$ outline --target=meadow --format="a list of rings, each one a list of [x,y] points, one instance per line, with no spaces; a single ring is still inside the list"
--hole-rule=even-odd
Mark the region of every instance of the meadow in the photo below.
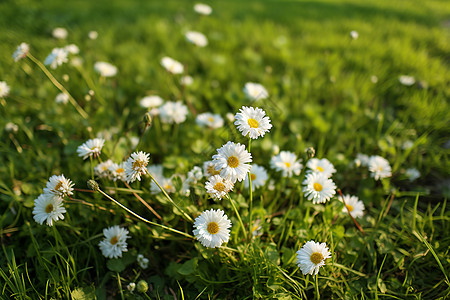
[[[0,2],[1,49],[0,54],[0,239],[0,299],[447,299],[450,294],[450,212],[446,205],[450,194],[450,104],[449,40],[450,6],[439,0],[309,1],[209,1],[209,7],[193,8],[197,2],[176,0],[160,1],[58,1],[8,0]]]

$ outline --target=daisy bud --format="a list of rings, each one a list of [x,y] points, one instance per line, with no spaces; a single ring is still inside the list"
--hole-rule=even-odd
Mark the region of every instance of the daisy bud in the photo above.
[[[87,186],[92,190],[97,191],[99,188],[99,186],[97,182],[91,179],[87,181]]]
[[[146,293],[148,289],[148,283],[146,281],[142,280],[140,280],[137,284],[137,291],[141,293]]]
[[[309,147],[305,150],[306,154],[307,152],[308,158],[313,158],[315,155],[315,149],[313,147]]]

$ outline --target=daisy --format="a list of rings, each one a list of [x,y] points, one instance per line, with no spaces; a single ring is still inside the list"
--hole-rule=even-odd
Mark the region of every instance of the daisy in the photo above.
[[[207,161],[203,163],[203,171],[205,175],[205,177],[211,177],[209,176],[219,175],[221,170],[216,171],[215,168],[215,164],[212,162],[214,161]]]
[[[360,34],[356,31],[351,31],[350,33],[350,37],[355,40],[358,39],[359,35]]]
[[[132,282],[127,285],[127,288],[132,294],[133,292],[134,291],[136,287],[136,283]]]
[[[391,177],[392,176],[391,172],[391,168],[388,161],[382,157],[380,156],[371,156],[369,159],[368,167],[370,172],[372,173],[371,175],[375,180],[379,180],[383,178]]]
[[[153,95],[151,96],[147,96],[141,99],[139,103],[141,107],[149,109],[161,106],[162,105],[164,101],[160,96]]]
[[[368,166],[369,160],[369,156],[365,154],[359,153],[358,153],[355,158],[354,162],[357,167],[362,166]]]
[[[91,156],[98,157],[100,154],[105,141],[104,139],[94,138],[96,139],[90,139],[86,142],[79,146],[77,149],[78,156],[83,157],[83,159],[86,159]]]
[[[73,188],[74,184],[72,183],[70,179],[66,179],[64,175],[54,175],[49,178],[49,179],[46,185],[46,188],[43,189],[44,193],[49,194],[49,193],[62,197],[73,194]]]
[[[232,113],[228,113],[227,112],[226,117],[229,122],[233,122],[235,121],[235,117]]]
[[[100,177],[103,178],[107,178],[110,176],[109,169],[113,164],[112,160],[108,159],[107,161],[99,163],[94,169],[95,174]]]
[[[148,268],[149,260],[150,259],[145,258],[144,255],[140,254],[138,254],[137,259],[137,261],[139,265],[142,269],[146,269]]]
[[[116,75],[117,73],[117,67],[107,62],[100,61],[95,63],[94,66],[95,71],[101,75],[103,77],[112,77]]]
[[[139,152],[135,152],[131,154],[131,155],[128,159],[124,164],[125,174],[127,183],[134,182],[136,179],[140,181],[140,175],[144,175],[147,171],[146,167],[149,161],[150,154],[140,151]]]
[[[8,122],[5,126],[5,130],[8,132],[17,133],[19,129],[19,126],[18,125],[11,122]]]
[[[303,186],[303,191],[308,199],[313,201],[313,204],[324,203],[330,199],[336,192],[336,186],[332,180],[327,178],[324,174],[320,173],[310,173],[305,175],[306,177],[303,183],[304,187]]]
[[[96,31],[90,31],[88,34],[89,39],[94,40],[96,40],[98,37],[98,32]]]
[[[326,247],[326,243],[317,243],[312,240],[303,245],[301,249],[297,251],[297,262],[298,266],[301,270],[304,275],[310,274],[311,275],[317,275],[320,267],[325,265],[325,260],[331,257],[331,253],[329,251],[328,247]]]
[[[62,204],[63,199],[58,195],[51,193],[42,193],[38,198],[34,200],[34,207],[33,212],[34,218],[36,222],[42,225],[45,220],[48,226],[53,226],[53,222],[64,219],[64,215],[63,215],[66,211]]]
[[[216,176],[211,176],[207,182],[206,181],[205,187],[207,191],[210,195],[212,197],[215,199],[219,200],[226,196],[226,194],[232,190],[234,186],[232,182],[228,179],[224,179],[218,175],[214,175]]]
[[[208,112],[197,115],[196,119],[196,123],[201,126],[205,126],[214,129],[218,128],[223,127],[224,123],[224,121],[222,117],[218,114],[213,114],[209,112]]]
[[[342,197],[339,197],[339,200],[344,203],[344,207],[342,211],[346,213],[350,212],[350,215],[354,218],[362,217],[364,213],[364,205],[362,201],[357,198],[359,197],[349,195],[347,194],[348,195],[343,195],[343,200]]]
[[[151,184],[150,189],[152,194],[156,194],[161,193],[161,190],[155,181],[156,180],[162,188],[163,188],[167,191],[165,192],[171,193],[175,192],[175,189],[171,180],[171,179],[165,177],[163,173],[163,166],[159,164],[158,165],[154,165],[147,167],[148,172],[154,179],[156,179],[151,181]]]
[[[411,182],[417,179],[421,176],[420,172],[415,168],[408,168],[405,172],[405,174]]]
[[[313,158],[308,161],[308,162],[306,166],[312,171],[310,172],[316,172],[324,174],[327,178],[331,177],[333,173],[337,172],[336,171],[333,165],[328,159],[325,158],[321,159]]]
[[[0,98],[4,98],[5,97],[9,94],[10,88],[5,81],[0,81]]]
[[[233,123],[238,126],[238,130],[245,136],[249,135],[250,138],[255,139],[261,136],[262,138],[272,127],[269,117],[265,116],[265,112],[260,108],[256,108],[243,106],[240,110],[240,112],[236,113],[235,117],[236,121]]]
[[[199,32],[193,31],[189,31],[187,32],[186,32],[185,36],[188,42],[200,47],[205,47],[208,43],[208,41],[205,35]]]
[[[254,189],[257,188],[264,186],[268,178],[268,176],[267,172],[264,167],[260,166],[256,164],[251,165],[250,176],[252,183],[252,190],[256,190]],[[244,185],[247,189],[249,186],[248,173],[244,181]]]
[[[268,98],[268,93],[264,86],[258,83],[249,82],[245,84],[243,91],[247,97],[248,98],[253,101],[264,99]]]
[[[21,43],[17,48],[15,52],[14,52],[12,56],[13,56],[15,62],[19,61],[21,59],[25,58],[29,52],[29,45],[26,43]]]
[[[415,84],[415,78],[411,76],[405,75],[400,75],[398,79],[401,84],[407,86],[411,86]]]
[[[297,160],[297,155],[291,152],[287,151],[282,151],[277,155],[272,158],[270,164],[272,169],[274,169],[277,171],[282,171],[282,177],[292,177],[292,174],[299,175],[301,170],[303,166],[301,163],[301,159]]]
[[[68,31],[64,28],[60,27],[56,27],[58,28],[53,29],[52,34],[54,38],[61,39],[66,39],[68,35]]]
[[[198,3],[194,5],[194,11],[198,13],[198,14],[205,15],[210,15],[212,12],[212,8],[208,5],[200,3]]]
[[[59,104],[67,104],[69,100],[69,95],[68,95],[64,93],[59,93],[55,98],[55,102]]]
[[[227,217],[222,210],[218,209],[216,210],[213,209],[202,212],[202,214],[195,219],[193,232],[196,238],[200,241],[202,245],[206,247],[213,248],[220,247],[224,242],[228,242],[230,233],[231,221]]]
[[[171,124],[175,123],[178,124],[184,122],[188,113],[188,108],[180,101],[175,102],[171,101],[167,101],[164,105],[160,107],[160,115],[162,122]]]
[[[116,225],[103,230],[104,237],[105,236],[104,240],[100,241],[99,246],[101,250],[103,255],[108,258],[115,258],[122,257],[122,252],[127,252],[127,246],[126,239],[130,237],[128,235],[129,231]]]
[[[251,165],[247,163],[252,162],[252,155],[245,149],[245,145],[242,145],[239,143],[236,144],[230,141],[221,147],[222,148],[217,149],[218,154],[212,156],[216,171],[220,170],[220,176],[230,180],[234,183],[236,180],[240,181],[244,180],[246,174],[250,171]]]
[[[184,68],[182,64],[179,62],[169,57],[163,57],[161,60],[161,65],[169,72],[173,74],[180,74],[184,72]]]
[[[122,180],[120,181],[125,181],[126,178],[124,166],[124,163],[116,164],[118,163],[112,163],[109,167],[108,169],[111,173],[113,180],[113,181]]]
[[[192,77],[188,75],[184,76],[183,75],[180,79],[180,83],[185,86],[189,86],[193,84],[194,81]]]
[[[63,64],[68,62],[68,53],[65,49],[61,48],[54,48],[51,53],[47,56],[44,62],[45,65],[50,65],[51,68],[54,69]]]
[[[68,53],[73,54],[78,54],[79,52],[80,51],[78,46],[74,44],[70,44],[64,47],[64,48]]]

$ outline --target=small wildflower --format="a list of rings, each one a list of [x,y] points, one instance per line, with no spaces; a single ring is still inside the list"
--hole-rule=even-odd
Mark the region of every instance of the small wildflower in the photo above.
[[[359,197],[348,195],[343,195],[344,200],[343,202],[342,197],[337,198],[344,203],[344,207],[342,211],[346,213],[350,212],[350,215],[354,218],[358,218],[363,216],[364,214],[364,205],[362,201],[357,198]]]
[[[103,62],[101,61],[95,63],[94,66],[95,71],[101,75],[103,77],[112,77],[116,75],[117,73],[117,67],[107,62]]]
[[[124,163],[116,164],[118,163],[114,163],[109,166],[109,170],[111,173],[114,182],[115,181],[119,180],[121,181],[125,181],[126,177],[124,166]]]
[[[236,121],[233,123],[238,126],[238,130],[242,133],[243,136],[248,136],[253,139],[257,139],[259,137],[263,137],[272,127],[269,117],[265,115],[265,113],[262,109],[258,108],[249,107],[243,106],[240,110],[240,112],[236,113],[235,117]]]
[[[406,75],[400,75],[398,79],[401,84],[407,86],[411,86],[415,84],[415,82],[416,82],[414,77]]]
[[[15,52],[14,52],[12,56],[13,56],[14,61],[16,62],[26,57],[29,52],[30,49],[28,44],[26,43],[21,43],[17,48]]]
[[[304,275],[310,274],[311,275],[317,275],[320,267],[325,265],[325,260],[331,257],[331,254],[326,246],[326,243],[317,243],[312,240],[303,245],[301,249],[297,251],[297,262],[298,266],[301,270]]]
[[[378,180],[392,176],[391,169],[391,168],[388,161],[382,157],[380,156],[371,156],[369,159],[368,167],[372,177],[376,180]]]
[[[205,47],[208,43],[208,41],[205,35],[199,32],[193,31],[188,31],[185,35],[187,41],[197,46],[201,47]]]
[[[137,259],[137,261],[139,265],[142,269],[146,269],[148,268],[149,260],[150,259],[145,258],[144,255],[140,254],[138,254]]]
[[[406,168],[405,174],[411,182],[416,180],[416,179],[420,178],[421,175],[419,171],[415,168],[408,168],[407,170]]]
[[[116,225],[103,230],[104,237],[105,236],[104,240],[100,241],[99,246],[101,250],[103,255],[108,258],[115,258],[122,257],[122,252],[127,252],[127,246],[126,239],[130,237],[128,235],[129,231]]]
[[[264,86],[258,83],[249,82],[245,84],[243,91],[247,97],[248,98],[253,101],[264,99],[268,98],[269,96],[267,91],[264,87]]]
[[[355,40],[358,39],[359,35],[360,34],[356,31],[351,31],[350,33],[350,37]]]
[[[224,179],[218,175],[214,175],[216,176],[211,176],[208,180],[205,185],[205,188],[212,198],[219,200],[226,196],[228,192],[232,190],[234,186],[232,182],[228,179]]]
[[[277,171],[281,171],[283,177],[292,177],[292,174],[299,175],[303,166],[301,163],[301,159],[297,160],[297,155],[291,152],[287,151],[282,151],[277,155],[272,158],[270,164],[272,169],[274,169]]]
[[[154,95],[152,96],[147,96],[143,98],[139,101],[139,103],[141,107],[149,109],[161,106],[163,104],[164,100],[159,96]]]
[[[208,5],[200,3],[198,3],[194,5],[194,11],[198,13],[198,14],[205,15],[210,15],[212,12],[212,8]]]
[[[132,282],[128,284],[127,286],[128,292],[129,290],[132,294],[134,290],[135,290],[136,286],[136,284],[134,282]]]
[[[0,81],[0,98],[4,98],[5,97],[9,94],[10,88],[5,81]]]
[[[312,200],[314,204],[327,202],[336,192],[336,187],[333,181],[327,178],[324,174],[320,173],[310,173],[305,175],[306,177],[303,183],[304,187],[303,186],[303,191],[308,200]]]
[[[67,104],[69,101],[69,95],[65,93],[59,93],[55,98],[55,102],[59,104]]]
[[[200,241],[202,245],[209,248],[213,248],[220,247],[224,242],[228,242],[230,233],[231,222],[222,210],[218,209],[216,210],[212,209],[205,211],[199,216],[195,219],[193,232],[196,238]]]
[[[68,62],[68,53],[65,49],[61,48],[54,48],[51,53],[47,56],[44,62],[45,65],[50,65],[51,68],[54,69],[63,64]]]
[[[104,139],[94,138],[95,139],[90,139],[78,147],[77,150],[78,156],[83,157],[83,159],[86,159],[91,156],[98,157],[100,154],[105,141]]]
[[[180,79],[180,81],[181,85],[188,86],[192,85],[194,81],[194,80],[191,76],[187,75],[186,76],[182,76]]]
[[[332,176],[332,174],[336,172],[336,170],[333,165],[328,159],[325,158],[321,159],[313,158],[308,161],[307,166],[310,170],[310,172],[322,173],[324,176],[328,178]]]
[[[203,171],[205,175],[205,177],[211,177],[209,176],[219,175],[221,170],[215,170],[215,164],[212,162],[214,161],[207,161],[203,163]]]
[[[96,40],[98,37],[98,32],[96,31],[90,31],[88,34],[89,39],[94,40]]]
[[[52,34],[54,38],[59,39],[66,39],[68,35],[68,33],[67,29],[60,27],[56,27],[58,28],[53,29]]]
[[[244,180],[245,176],[249,171],[251,167],[248,163],[252,162],[252,155],[245,149],[245,145],[242,145],[239,143],[236,144],[230,141],[221,147],[222,148],[217,149],[218,154],[212,156],[216,171],[221,170],[219,175],[223,178],[229,179],[233,182],[240,181]]]
[[[42,225],[45,220],[48,226],[53,226],[53,223],[60,219],[64,219],[64,215],[63,215],[66,211],[62,204],[63,200],[60,196],[52,193],[42,193],[38,198],[34,200],[34,207],[33,212],[34,218],[36,222]]]
[[[208,112],[197,115],[196,119],[196,123],[201,126],[205,126],[214,129],[223,127],[224,123],[224,121],[222,117],[218,114],[213,114],[209,112]]]
[[[112,160],[108,159],[107,161],[99,163],[98,165],[94,167],[94,171],[96,175],[102,178],[106,178],[110,177],[110,173],[109,169],[113,164]]]
[[[264,167],[260,166],[254,163],[251,167],[250,171],[250,175],[252,182],[252,190],[254,190],[257,188],[264,186],[268,178],[268,176],[267,172]],[[244,181],[244,185],[247,189],[249,186],[248,173]]]
[[[184,68],[182,64],[179,62],[169,57],[163,57],[161,60],[161,65],[169,72],[173,74],[180,74],[184,72]]]
[[[64,175],[54,175],[49,178],[49,179],[46,185],[46,188],[44,188],[44,193],[51,193],[60,197],[63,197],[67,195],[72,195],[73,193],[73,188],[74,184],[72,183],[70,179],[66,179]]]
[[[183,123],[186,119],[187,113],[188,115],[188,110],[186,106],[180,101],[175,102],[171,101],[167,101],[164,105],[161,106],[159,110],[160,112],[160,117],[162,122],[171,124],[176,123],[176,124]]]
[[[146,168],[149,161],[150,154],[140,151],[139,152],[135,152],[131,154],[131,155],[128,159],[124,164],[124,167],[126,176],[126,180],[128,183],[133,182],[137,179],[138,180],[140,181],[140,175],[146,174],[147,170]]]

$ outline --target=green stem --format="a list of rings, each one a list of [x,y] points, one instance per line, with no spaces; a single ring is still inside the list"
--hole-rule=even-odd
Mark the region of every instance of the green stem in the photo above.
[[[122,287],[120,276],[120,275],[117,271],[116,275],[117,275],[119,290],[120,290],[121,298],[123,300],[125,300]]]
[[[152,175],[148,172],[147,173],[150,177],[157,185],[163,193],[168,200],[180,211],[189,222],[193,223],[193,219],[180,207],[175,203],[167,193],[160,185]]]
[[[318,282],[318,275],[319,277],[318,273],[316,276],[315,274],[315,283],[316,295],[316,299],[320,300],[318,299],[320,299],[320,297]]]
[[[249,208],[249,225],[250,233],[248,238],[250,242],[252,238],[252,217],[253,203],[252,186],[251,175],[251,171],[248,172],[249,186],[250,199]],[[249,139],[248,152],[251,153],[251,140],[252,140],[249,136]]]
[[[238,211],[232,199],[229,195],[230,194],[227,194],[227,198],[228,198],[236,214],[239,221],[240,225],[242,228],[244,235],[244,237],[247,237],[247,233],[245,227]]]
[[[148,220],[142,217],[126,207],[110,196],[104,192],[99,188],[97,190],[106,197],[110,200],[112,201],[123,209],[137,218],[142,221],[152,225],[157,226],[162,228],[184,236],[189,238],[194,239],[194,236],[191,235],[177,230]]]
[[[93,159],[91,154],[90,158],[91,174],[91,179],[94,180],[94,174]]]
[[[56,87],[63,93],[69,96],[69,100],[83,118],[87,120],[88,119],[88,115],[83,109],[71,95],[64,86],[59,83],[56,79],[45,66],[44,64],[43,64],[37,59],[32,55],[29,53],[26,55],[39,67],[55,86]]]

